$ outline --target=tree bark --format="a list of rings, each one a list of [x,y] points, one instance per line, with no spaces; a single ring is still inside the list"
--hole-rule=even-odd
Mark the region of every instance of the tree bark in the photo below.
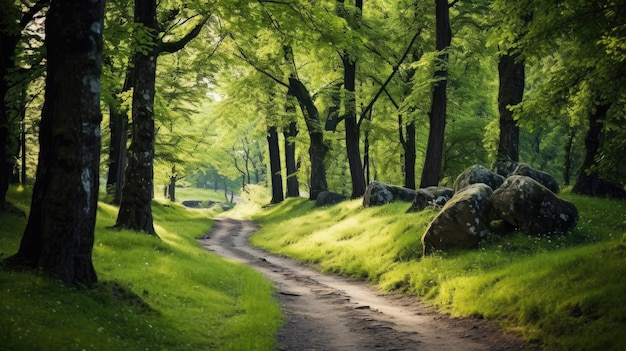
[[[102,61],[102,38],[104,1],[78,2],[70,0],[57,0],[52,2],[46,21],[47,70],[45,96],[39,139],[41,147],[29,218],[18,252],[8,260],[9,264],[39,268],[67,284],[90,286],[98,281],[91,256],[93,246],[98,194],[100,151],[100,80]]]
[[[322,125],[321,124],[318,111],[308,91],[301,81],[294,77],[289,77],[289,94],[295,97],[298,101],[304,116],[310,140],[309,154],[311,166],[310,185],[310,200],[316,200],[319,193],[328,190],[324,161],[328,148],[324,141]]]
[[[272,196],[271,203],[274,204],[282,202],[284,200],[283,189],[283,185],[281,171],[282,173],[281,165],[279,143],[277,130],[276,126],[271,126],[267,128],[267,138],[269,150],[271,181]]]
[[[126,158],[128,135],[128,116],[126,111],[121,111],[120,108],[121,103],[119,102],[115,105],[109,106],[110,114],[110,120],[109,125],[111,136],[109,155],[109,167],[107,177],[107,183],[106,188],[108,193],[113,193],[113,203],[120,206],[121,200],[122,187],[124,180],[124,172],[126,165]],[[121,92],[126,92],[132,88],[133,68],[128,68],[123,86]]]
[[[153,224],[151,205],[153,190],[153,174],[155,134],[154,115],[155,83],[157,58],[163,52],[172,53],[182,49],[189,42],[199,34],[208,17],[199,22],[189,33],[176,42],[162,42],[158,39],[159,27],[156,16],[157,0],[135,0],[134,22],[142,25],[151,33],[152,43],[145,53],[139,52],[134,54],[133,59],[134,66],[133,77],[132,129],[128,163],[125,174],[119,213],[114,227],[145,232],[149,234],[156,235]]]
[[[151,205],[153,188],[153,173],[155,128],[153,115],[154,107],[156,68],[158,54],[157,41],[156,0],[135,0],[135,7],[134,22],[145,26],[153,36],[152,46],[145,53],[137,52],[133,58],[134,67],[133,76],[132,119],[132,132],[128,163],[125,174],[120,207],[115,228],[141,231],[155,235]]]
[[[601,105],[596,107],[595,112],[589,114],[589,128],[586,134],[584,142],[585,148],[585,155],[583,163],[579,171],[577,179],[572,191],[574,193],[592,196],[605,197],[622,198],[626,198],[626,191],[622,188],[600,178],[598,171],[593,169],[597,164],[596,158],[600,149],[603,132],[603,122],[606,118],[610,105]]]
[[[416,150],[416,129],[414,120],[403,127],[402,117],[399,115],[399,127],[400,139],[404,152],[404,187],[410,189],[416,189],[415,174]],[[406,131],[406,136],[403,132],[404,128]]]
[[[284,138],[285,158],[287,179],[286,180],[286,184],[287,190],[286,197],[299,197],[299,184],[297,176],[298,170],[295,156],[296,152],[296,146],[294,138],[298,135],[297,125],[296,121],[291,121],[283,132]]]
[[[564,173],[563,171],[564,184],[566,186],[570,185],[571,176],[572,158],[572,152],[574,139],[577,131],[573,128],[571,126],[565,147]]]
[[[347,155],[350,172],[352,187],[351,199],[355,199],[364,195],[366,186],[360,152],[360,128],[357,122],[356,111],[356,98],[355,94],[356,72],[356,61],[350,58],[349,54],[344,53],[342,60],[344,68],[344,89],[347,91],[344,103],[345,109],[345,124],[346,146]]]
[[[513,117],[513,113],[509,108],[518,104],[522,101],[525,81],[525,64],[518,54],[508,53],[500,56],[498,65],[499,77],[499,90],[498,99],[500,135],[497,157],[498,160],[508,160],[519,161],[519,128]]]
[[[431,110],[429,115],[430,123],[426,154],[420,185],[421,188],[425,187],[438,185],[440,177],[444,144],[447,107],[447,82],[448,74],[447,70],[448,54],[444,50],[450,46],[451,40],[451,30],[449,20],[449,6],[447,0],[436,0],[436,49],[441,52],[438,57],[440,67],[435,73],[435,78],[437,81],[434,88]]]
[[[0,211],[3,210],[14,164],[10,144],[11,137],[14,132],[11,129],[9,121],[9,113],[5,98],[10,87],[7,80],[9,72],[15,65],[13,58],[19,40],[19,36],[13,34],[8,24],[0,22],[0,61]]]

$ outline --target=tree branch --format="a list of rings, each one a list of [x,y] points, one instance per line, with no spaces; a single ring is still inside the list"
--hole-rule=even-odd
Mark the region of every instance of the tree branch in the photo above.
[[[174,53],[182,49],[186,45],[193,39],[198,36],[201,30],[204,25],[208,21],[209,17],[207,16],[202,19],[189,33],[182,38],[177,41],[173,42],[161,42],[158,52],[161,53]]]
[[[409,53],[417,38],[421,33],[421,28],[415,34],[398,62],[393,68],[392,72],[387,79],[383,84],[367,106],[361,113],[359,117],[358,124],[360,126],[367,113],[372,109],[374,104],[386,88],[388,84],[392,79],[399,69],[401,64],[405,60]]]
[[[259,67],[257,64],[247,57],[243,51],[240,47],[237,47],[238,52],[239,51],[240,55],[233,53],[234,56],[246,62],[247,63],[258,72],[264,75],[274,81],[278,84],[283,86],[289,89],[289,84],[284,82],[270,73]]]
[[[28,23],[32,20],[34,16],[46,6],[48,6],[50,2],[50,0],[39,0],[31,7],[29,8],[27,12],[24,13],[19,23],[20,28],[25,28]]]

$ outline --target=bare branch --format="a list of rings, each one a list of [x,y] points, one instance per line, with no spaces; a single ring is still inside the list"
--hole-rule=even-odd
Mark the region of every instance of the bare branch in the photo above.
[[[421,33],[421,28],[415,34],[406,49],[402,56],[398,62],[393,68],[392,72],[387,79],[383,84],[370,102],[367,106],[361,113],[359,117],[358,125],[360,125],[367,114],[372,108],[374,104],[380,96],[386,89],[386,87],[391,80],[397,72],[401,65],[408,55],[417,38]]]

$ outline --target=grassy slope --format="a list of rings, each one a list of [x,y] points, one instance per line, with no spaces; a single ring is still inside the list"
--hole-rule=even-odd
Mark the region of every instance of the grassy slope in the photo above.
[[[270,284],[257,273],[242,265],[223,260],[199,248],[195,239],[210,229],[211,222],[207,217],[207,211],[184,210],[181,206],[155,202],[153,208],[156,229],[162,240],[145,235],[126,231],[111,231],[104,228],[114,223],[117,210],[111,206],[100,203],[93,258],[100,282],[96,288],[88,291],[73,289],[35,273],[0,270],[0,348],[4,350],[59,350],[63,349],[114,350],[219,350],[270,349],[274,348],[274,334],[280,322],[280,312],[276,303],[271,299],[272,289]],[[26,219],[14,215],[0,214],[0,260],[17,250]],[[24,210],[28,210],[29,194],[11,189],[9,200]]]
[[[303,199],[291,199],[256,216],[262,224],[262,230],[251,239],[254,244],[279,253],[317,264],[324,270],[366,279],[389,291],[394,290],[418,295],[441,310],[456,316],[475,316],[498,320],[505,328],[521,333],[529,340],[550,349],[577,350],[626,350],[626,305],[623,301],[626,290],[626,202],[587,198],[566,193],[561,195],[577,205],[580,215],[580,223],[574,231],[566,236],[538,237],[517,233],[504,237],[495,236],[475,251],[460,251],[429,257],[421,257],[421,236],[436,212],[429,210],[419,213],[405,214],[408,204],[390,204],[382,207],[362,209],[360,199],[321,209],[314,209],[312,203]]]

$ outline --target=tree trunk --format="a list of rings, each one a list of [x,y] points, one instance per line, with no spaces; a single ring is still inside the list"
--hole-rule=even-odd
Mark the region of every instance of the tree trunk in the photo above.
[[[589,128],[585,137],[585,155],[583,163],[579,171],[577,179],[572,191],[574,193],[592,196],[622,198],[626,197],[626,191],[622,188],[600,178],[598,171],[592,168],[597,165],[596,158],[600,149],[603,130],[603,122],[611,105],[601,105],[596,107],[596,111],[589,114]]]
[[[171,176],[170,179],[170,181],[167,187],[167,191],[170,201],[174,202],[176,201],[176,197],[175,193],[177,177],[175,176]]]
[[[335,84],[332,88],[330,95],[331,104],[328,108],[328,113],[327,118],[325,124],[325,131],[336,131],[338,124],[343,120],[343,116],[339,115],[341,103],[341,94],[340,90],[341,88],[341,84]]]
[[[569,187],[571,178],[572,156],[572,152],[574,137],[575,139],[576,129],[571,127],[570,126],[570,130],[565,147],[565,151],[564,170],[563,174],[564,180],[564,185]]]
[[[420,188],[438,185],[440,177],[444,143],[447,107],[447,91],[446,93],[448,73],[447,70],[448,56],[447,52],[443,51],[449,47],[451,42],[451,32],[449,20],[449,6],[447,0],[436,0],[436,49],[441,52],[438,57],[440,69],[435,72],[435,78],[437,81],[434,86],[431,110],[429,115],[430,121],[429,135],[427,145],[426,155],[420,184]]]
[[[10,141],[13,132],[10,127],[8,107],[6,103],[5,98],[10,87],[7,80],[9,72],[15,65],[13,58],[19,38],[18,36],[11,32],[11,28],[6,28],[8,24],[0,22],[0,51],[0,212],[4,209],[6,198],[14,163],[11,156]]]
[[[412,121],[405,126],[406,134],[402,143],[404,151],[404,187],[410,189],[416,189],[415,174],[416,152],[416,130],[415,123],[416,122]]]
[[[299,197],[299,184],[297,176],[298,170],[295,156],[296,152],[296,146],[294,138],[297,136],[298,132],[296,121],[291,121],[288,126],[283,132],[284,138],[285,158],[287,178],[286,180],[287,192],[286,197]]]
[[[304,116],[310,140],[309,154],[311,166],[310,185],[310,200],[316,200],[319,193],[328,190],[324,161],[328,148],[324,141],[323,132],[318,111],[312,100],[310,94],[301,81],[294,77],[289,77],[290,86],[288,94],[295,96],[298,101]]]
[[[360,130],[356,115],[356,98],[355,93],[356,71],[356,61],[350,58],[349,54],[343,53],[342,60],[344,68],[344,87],[347,92],[344,103],[345,109],[345,124],[346,146],[347,155],[350,172],[352,187],[352,191],[351,198],[355,199],[364,195],[366,186],[360,152]]]
[[[126,158],[128,135],[128,119],[127,112],[120,110],[120,103],[109,105],[110,115],[110,120],[109,125],[111,136],[109,155],[109,167],[107,177],[107,186],[106,184],[107,193],[113,193],[113,203],[120,206],[121,200],[122,187],[124,180],[124,172],[126,165]],[[132,88],[133,68],[129,68],[126,74],[125,81],[121,92],[126,92]]]
[[[267,128],[267,138],[269,149],[270,166],[271,180],[272,198],[270,203],[274,204],[282,202],[284,200],[283,189],[283,185],[281,171],[282,173],[281,165],[279,143],[277,130],[276,126],[271,126]]]
[[[153,189],[153,173],[155,128],[153,115],[154,107],[156,66],[158,51],[156,40],[157,31],[156,12],[156,0],[135,0],[135,23],[142,24],[152,32],[154,43],[145,53],[139,52],[134,55],[132,119],[131,144],[129,148],[129,157],[125,175],[120,206],[115,228],[127,229],[144,232],[155,235],[151,205]]]
[[[98,194],[100,151],[100,81],[102,61],[102,38],[104,1],[79,2],[70,0],[56,0],[51,3],[46,22],[47,67],[45,98],[40,128],[40,152],[30,214],[18,253],[9,259],[10,264],[40,268],[67,284],[90,286],[97,281],[91,255],[93,246]]]
[[[518,104],[522,101],[525,81],[525,64],[518,54],[506,54],[500,56],[498,65],[499,77],[499,87],[498,102],[499,114],[500,136],[497,157],[498,160],[508,160],[519,161],[519,128],[513,117],[513,113],[509,108]]]

